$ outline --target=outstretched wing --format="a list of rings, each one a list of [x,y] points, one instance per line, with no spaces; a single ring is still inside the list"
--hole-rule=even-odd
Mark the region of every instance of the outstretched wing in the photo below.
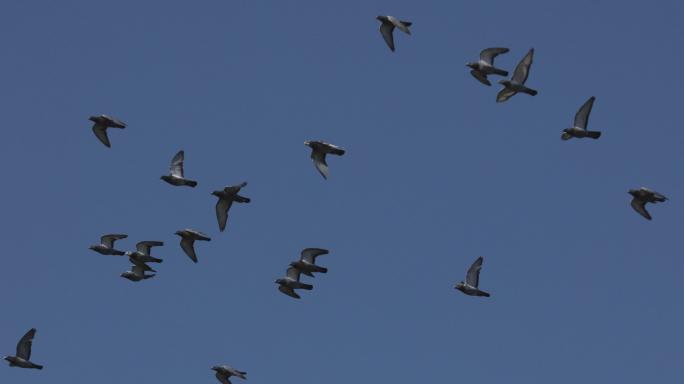
[[[645,206],[646,202],[642,200],[635,198],[633,198],[631,202],[631,207],[642,216],[648,220],[652,220],[652,218],[648,211],[645,208]]]
[[[292,288],[285,286],[281,285],[278,289],[283,293],[291,297],[298,299],[300,299],[300,297]]]
[[[466,282],[467,284],[477,288],[479,284],[479,277],[483,262],[483,258],[481,255],[471,266],[468,271],[466,277]]]
[[[306,248],[301,251],[301,260],[303,260],[312,264],[315,264],[315,260],[317,256],[328,254],[329,252],[328,250],[319,248]]]
[[[16,352],[16,356],[25,360],[30,360],[31,354],[32,345],[32,341],[36,333],[36,329],[32,328],[21,338],[17,345]]]
[[[117,240],[124,239],[128,237],[127,235],[123,234],[106,234],[108,235],[103,235],[101,238],[101,244],[108,248],[113,248],[114,246],[114,242]]]
[[[577,112],[574,119],[574,127],[580,128],[586,130],[587,128],[589,116],[592,109],[595,98],[596,97],[592,96],[583,104]]]
[[[396,51],[395,50],[393,35],[393,31],[395,27],[392,23],[386,22],[383,21],[380,27],[380,31],[386,43],[392,52]]]
[[[289,267],[286,272],[286,276],[296,281],[299,281],[301,271],[298,269],[293,267]]]
[[[136,244],[136,247],[137,251],[142,253],[145,255],[151,255],[151,248],[157,246],[163,246],[164,243],[160,241],[141,241]]]
[[[171,175],[179,178],[183,178],[184,176],[183,164],[184,160],[184,151],[180,150],[173,158],[170,165],[170,173]]]
[[[509,48],[488,48],[483,50],[482,50],[480,54],[480,60],[481,60],[493,66],[495,57],[501,54],[509,52]]]
[[[218,222],[220,231],[224,231],[226,227],[228,216],[228,211],[232,205],[233,201],[227,199],[219,198],[215,208]]]
[[[92,129],[97,138],[107,147],[111,147],[111,145],[107,135],[107,127],[103,125],[97,123],[93,125]]]
[[[500,103],[506,101],[516,94],[517,92],[507,87],[504,87],[497,95],[496,101]]]
[[[526,56],[520,61],[516,67],[513,75],[511,80],[516,83],[523,84],[525,83],[528,77],[529,73],[533,60],[534,49],[530,49]]]
[[[491,82],[487,79],[487,75],[477,70],[471,70],[470,73],[471,75],[484,85],[491,86]]]
[[[326,160],[326,154],[321,151],[312,151],[311,157],[316,168],[323,177],[327,180],[328,174],[328,166]]]
[[[197,263],[198,261],[194,248],[194,240],[192,239],[186,238],[182,238],[181,242],[180,243],[181,247],[186,254],[193,262]]]

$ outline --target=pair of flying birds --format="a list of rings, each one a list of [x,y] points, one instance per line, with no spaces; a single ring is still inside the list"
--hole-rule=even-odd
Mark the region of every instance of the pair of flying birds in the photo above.
[[[328,250],[320,248],[306,248],[301,251],[299,260],[290,263],[285,276],[276,280],[275,283],[279,285],[278,289],[283,293],[298,300],[300,297],[295,291],[296,289],[313,290],[313,285],[304,283],[300,281],[301,273],[310,277],[314,277],[314,273],[327,273],[327,268],[320,266],[315,263],[317,257],[328,254]]]

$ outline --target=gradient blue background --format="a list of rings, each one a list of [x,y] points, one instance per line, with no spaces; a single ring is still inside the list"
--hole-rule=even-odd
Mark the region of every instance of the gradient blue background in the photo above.
[[[684,224],[681,75],[684,4],[679,1],[638,2],[582,1],[192,1],[6,1],[0,5],[3,187],[0,354],[13,354],[17,340],[31,327],[37,328],[33,360],[46,366],[43,372],[0,367],[1,383],[214,383],[212,364],[226,363],[249,372],[249,383],[573,383],[683,383],[684,336],[682,228]],[[464,64],[490,45],[511,48],[496,63],[510,71],[531,46],[537,50],[528,85],[541,91],[535,98],[520,94],[504,104],[494,103],[499,86],[485,88],[470,76]],[[119,277],[129,262],[88,251],[102,233],[129,233],[119,246],[130,250],[138,240],[165,240],[154,255],[165,259],[156,278],[136,285]],[[315,289],[296,302],[278,292],[273,282],[304,246],[330,248],[331,254],[320,259],[331,271],[314,279]],[[251,204],[234,206],[226,233],[218,233],[211,191],[245,180]],[[578,107],[591,95],[597,96],[589,127],[604,132],[600,141],[560,141],[561,130],[569,125]],[[347,148],[346,156],[329,160],[331,176],[327,183],[316,172],[302,141],[320,138]],[[493,294],[490,299],[466,297],[452,288],[479,254],[486,257],[480,286]],[[627,190],[644,185],[671,197],[667,203],[648,207],[655,219],[649,223],[630,209]],[[397,53],[390,53],[381,38],[375,15],[390,14],[414,22],[412,35],[396,34]],[[186,175],[199,181],[197,189],[174,188],[159,180],[177,150],[186,150]],[[120,117],[130,127],[109,132],[113,147],[107,150],[92,134],[87,116],[102,113]],[[200,262],[195,266],[180,250],[174,231],[187,227],[207,232],[214,240],[196,245]]]

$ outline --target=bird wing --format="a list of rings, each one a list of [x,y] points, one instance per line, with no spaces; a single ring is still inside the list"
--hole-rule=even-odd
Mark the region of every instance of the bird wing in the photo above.
[[[648,220],[652,220],[652,218],[648,211],[645,208],[646,201],[635,198],[632,198],[631,204],[632,208],[642,216]]]
[[[17,345],[16,352],[16,356],[25,360],[30,360],[31,354],[32,345],[32,341],[36,333],[36,329],[32,328],[21,338]]]
[[[228,186],[224,188],[224,192],[231,194],[235,194],[239,193],[239,191],[247,185],[247,182],[242,182],[242,183],[232,186]]]
[[[180,243],[181,247],[185,253],[193,262],[197,263],[198,261],[193,245],[194,245],[194,240],[192,239],[186,238],[182,238],[181,242]]]
[[[479,277],[483,262],[483,258],[481,255],[471,266],[468,271],[466,277],[466,282],[467,284],[477,288],[479,283]]]
[[[143,261],[138,258],[130,257],[129,256],[129,261],[134,264],[135,267],[139,267],[143,271],[148,271],[155,272],[155,270],[150,267]]]
[[[215,208],[219,226],[221,232],[225,230],[228,217],[228,212],[234,201],[226,199],[220,197]]]
[[[143,277],[144,275],[145,268],[137,263],[131,267],[131,271],[137,276]]]
[[[107,135],[107,126],[103,125],[97,123],[93,125],[92,129],[97,138],[107,147],[111,147],[111,145]]]
[[[346,151],[342,148],[338,146],[332,144],[326,143],[322,144],[325,148],[325,152],[340,156],[344,155]]]
[[[107,247],[108,248],[113,248],[114,246],[114,242],[117,240],[124,239],[128,237],[127,235],[123,234],[106,234],[108,235],[103,235],[101,238],[101,244]]]
[[[286,272],[286,276],[296,281],[299,281],[301,271],[298,269],[294,267],[289,267]]]
[[[395,50],[393,35],[393,31],[395,27],[393,23],[383,21],[380,27],[380,31],[386,43],[392,52],[396,51]]]
[[[484,85],[491,86],[491,83],[487,78],[486,74],[482,73],[481,71],[475,70],[471,70],[470,73],[471,75]]]
[[[595,98],[596,97],[592,96],[583,104],[577,112],[574,119],[574,127],[580,128],[586,130],[587,128],[589,116],[592,109]]]
[[[504,102],[508,100],[510,97],[514,96],[517,92],[507,87],[504,87],[497,95],[496,101],[500,103],[500,102]]]
[[[518,64],[515,69],[514,73],[511,80],[516,83],[523,84],[525,83],[528,77],[529,73],[533,60],[534,49],[530,49],[530,50],[522,60]]]
[[[163,246],[164,243],[160,241],[141,241],[136,244],[136,248],[138,252],[140,252],[145,255],[151,255],[151,248],[157,246]]]
[[[199,240],[210,241],[211,239],[210,237],[203,233],[199,231],[191,229],[186,229],[186,231],[192,234]]]
[[[480,60],[481,60],[489,64],[489,65],[493,65],[495,57],[501,54],[509,52],[509,48],[489,48],[482,50],[480,53]]]
[[[328,254],[329,252],[328,250],[319,248],[306,248],[301,251],[301,256],[300,260],[303,260],[312,264],[314,264],[317,256]]]
[[[170,165],[170,173],[171,175],[179,178],[183,178],[184,176],[183,164],[184,160],[184,151],[180,150],[173,158]]]
[[[291,297],[298,299],[300,299],[300,297],[292,288],[285,286],[281,285],[278,289],[283,293]]]
[[[323,177],[327,180],[328,174],[328,166],[326,160],[326,154],[321,151],[317,151],[313,150],[311,156],[311,157],[316,168]]]

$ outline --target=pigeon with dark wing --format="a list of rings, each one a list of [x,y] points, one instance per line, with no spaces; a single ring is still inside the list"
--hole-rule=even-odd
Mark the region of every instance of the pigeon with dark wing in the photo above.
[[[118,250],[114,249],[114,242],[118,240],[127,238],[128,236],[124,234],[108,234],[102,236],[100,244],[93,245],[88,248],[103,255],[109,255],[120,256],[125,254],[125,252]]]
[[[215,366],[210,369],[216,371],[216,378],[223,384],[231,384],[229,379],[232,375],[241,379],[246,380],[246,376],[247,372],[237,370],[227,365],[223,365],[219,366]]]
[[[107,128],[117,128],[122,129],[126,128],[126,124],[119,120],[115,118],[105,115],[99,115],[97,116],[90,116],[89,119],[90,121],[94,122],[92,129],[97,138],[107,147],[111,147],[111,145],[107,133]]]
[[[301,251],[300,260],[290,263],[289,265],[297,269],[307,276],[314,277],[313,273],[316,272],[323,273],[327,273],[327,268],[315,264],[315,259],[319,256],[328,254],[330,252],[328,250],[319,248],[306,248]]]
[[[173,158],[171,161],[169,175],[165,175],[161,176],[161,179],[170,184],[176,186],[183,186],[196,187],[197,183],[196,181],[184,178],[184,171],[183,167],[184,159],[184,151],[180,150]]]
[[[380,31],[386,43],[393,53],[395,51],[395,47],[394,43],[393,34],[395,27],[407,34],[411,35],[409,28],[412,24],[411,22],[407,21],[403,21],[399,20],[392,16],[378,16],[375,18],[382,23],[380,27]]]
[[[277,279],[275,283],[279,285],[279,290],[283,293],[289,296],[298,299],[301,297],[294,291],[297,289],[312,290],[313,286],[312,285],[300,282],[300,275],[301,271],[294,267],[288,267],[285,277]]]
[[[564,129],[561,138],[564,140],[568,140],[572,138],[581,138],[588,137],[594,139],[598,139],[601,135],[601,131],[589,131],[587,128],[589,118],[595,99],[593,95],[582,105],[575,115],[573,127]]]
[[[519,62],[515,69],[511,80],[500,80],[499,83],[505,87],[497,94],[497,102],[505,102],[511,97],[520,92],[522,92],[534,96],[538,93],[536,90],[529,88],[524,85],[529,75],[531,67],[533,61],[534,49],[530,49],[526,56]]]
[[[164,246],[164,243],[160,241],[141,241],[136,244],[136,251],[130,251],[125,253],[133,264],[136,261],[146,263],[151,262],[160,263],[164,260],[151,256],[151,247]]]
[[[212,240],[208,236],[198,231],[191,229],[185,229],[174,232],[175,234],[181,237],[180,245],[185,253],[193,262],[197,263],[198,259],[195,252],[194,246],[195,240],[208,241]]]
[[[224,231],[226,227],[228,216],[228,212],[234,202],[243,203],[249,203],[251,199],[239,195],[240,190],[246,186],[248,182],[244,182],[238,185],[226,187],[222,190],[212,192],[212,195],[219,197],[215,208],[220,231]]]
[[[479,284],[479,277],[483,262],[483,257],[480,257],[472,264],[467,273],[465,282],[461,281],[455,285],[455,289],[460,291],[467,295],[474,296],[479,296],[490,297],[490,294],[478,288]]]
[[[146,270],[152,270],[147,265],[139,261],[131,267],[131,271],[127,271],[123,272],[120,276],[134,282],[138,282],[142,280],[149,279],[157,275],[154,274],[145,274]]]
[[[323,177],[327,180],[328,174],[328,166],[326,160],[326,155],[331,154],[341,156],[345,154],[345,150],[337,146],[321,141],[305,141],[304,144],[312,149],[311,158],[316,168]]]
[[[631,203],[632,208],[642,216],[648,220],[652,220],[651,216],[644,206],[648,203],[664,202],[669,199],[661,194],[644,187],[640,187],[642,188],[636,190],[634,189],[629,190],[629,194],[633,196]]]
[[[509,52],[509,48],[488,48],[480,51],[480,58],[478,62],[471,62],[466,64],[466,66],[471,68],[470,74],[483,84],[491,87],[491,83],[487,78],[488,75],[492,75],[508,76],[508,72],[504,70],[494,67],[494,58],[500,54]]]
[[[2,358],[9,362],[9,367],[15,367],[37,369],[43,369],[43,366],[34,363],[30,361],[32,349],[32,342],[36,332],[36,328],[32,328],[21,338],[16,347],[16,356],[6,356]]]

